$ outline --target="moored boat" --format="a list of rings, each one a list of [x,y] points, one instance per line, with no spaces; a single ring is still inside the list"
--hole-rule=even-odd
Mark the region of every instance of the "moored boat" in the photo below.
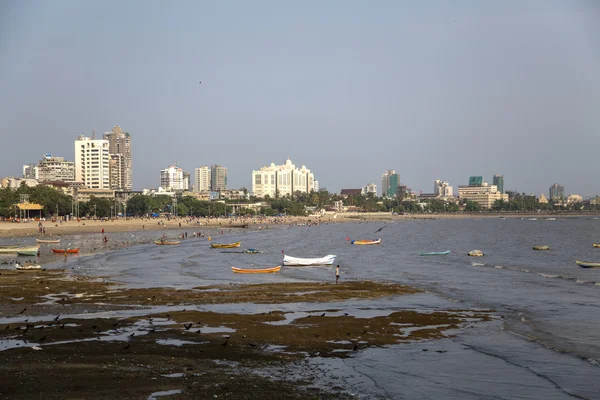
[[[52,243],[56,243],[54,244],[60,243],[60,239],[36,239],[36,242],[39,243],[43,243],[47,244]]]
[[[353,240],[352,239],[351,244],[358,245],[369,245],[380,244],[381,242],[381,238],[380,238],[376,240]]]
[[[263,253],[262,251],[252,248],[248,248],[250,249],[245,249],[244,248],[243,253],[252,254],[256,254]]]
[[[480,257],[485,255],[484,254],[481,250],[480,250],[473,250],[469,252],[468,251],[468,256]]]
[[[600,248],[600,243],[596,244],[598,243],[594,243],[593,246],[593,247]]]
[[[15,268],[18,270],[39,270],[43,268],[38,264],[32,263],[25,263],[22,265],[17,263],[16,265],[15,263]]]
[[[29,249],[25,250],[21,249],[17,249],[17,254],[23,256],[37,256],[39,252],[39,249],[35,248],[33,249]]]
[[[534,247],[533,245],[533,250],[550,250],[550,247],[546,245],[535,245]]]
[[[180,241],[174,241],[162,240],[158,240],[153,242],[157,245],[175,245],[180,244]]]
[[[582,261],[576,260],[576,262],[580,267],[587,268],[600,268],[600,262],[592,262]]]
[[[308,266],[331,265],[336,261],[336,255],[330,254],[320,258],[301,258],[293,257],[285,255],[283,259],[283,266]]]
[[[235,267],[231,267],[233,272],[236,273],[256,274],[261,273],[270,273],[279,272],[281,268],[281,266],[277,266],[277,267],[258,269],[244,269]]]
[[[78,248],[76,248],[72,249],[68,248],[66,249],[53,249],[51,250],[55,253],[62,254],[68,253],[66,254],[72,254],[79,253],[80,249]]]
[[[211,248],[235,248],[240,247],[241,243],[241,241],[238,241],[238,242],[226,244],[219,244],[211,243]]]
[[[13,246],[9,247],[0,248],[0,254],[16,253],[23,252],[23,253],[28,252],[34,252],[34,254],[37,254],[38,249],[39,251],[39,246],[32,246],[22,247],[16,246],[12,247]],[[31,254],[26,254],[29,255]]]
[[[442,255],[446,255],[450,253],[450,250],[446,250],[448,251],[434,252],[421,252],[420,255],[423,256],[431,256]]]

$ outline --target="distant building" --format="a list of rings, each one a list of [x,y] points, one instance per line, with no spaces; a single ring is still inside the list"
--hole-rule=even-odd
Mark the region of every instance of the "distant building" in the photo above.
[[[244,200],[249,199],[249,194],[248,192],[243,190],[244,189],[230,189],[223,191],[219,192],[220,195],[220,199],[231,200]]]
[[[366,194],[371,193],[377,196],[377,185],[373,183],[369,183],[362,188],[362,194],[364,195],[368,195]]]
[[[583,199],[581,195],[577,194],[572,194],[567,197],[567,203],[569,204],[582,203],[583,201]]]
[[[595,196],[590,199],[590,205],[600,205],[600,196]]]
[[[481,176],[470,176],[469,179],[469,186],[482,186],[483,184],[483,177]]]
[[[437,198],[438,197],[452,197],[453,195],[453,186],[449,185],[448,181],[435,180],[434,183],[434,189],[433,194],[435,194]]]
[[[175,164],[165,169],[160,171],[160,187],[166,190],[181,191],[189,189],[185,185],[183,174],[183,170],[179,167],[178,168]]]
[[[361,195],[362,193],[362,189],[341,189],[340,195],[343,197],[347,198],[349,196]]]
[[[222,166],[216,165],[216,164],[211,166],[211,191],[216,192],[223,191],[227,190],[227,168]]]
[[[39,167],[35,164],[25,164],[27,165],[23,165],[23,179],[39,179],[38,168]]]
[[[504,194],[504,179],[503,175],[497,174],[493,176],[493,185],[496,185],[498,189],[498,191],[502,194]]]
[[[382,197],[393,198],[397,196],[398,192],[398,188],[400,185],[400,175],[394,170],[388,170],[382,174]]]
[[[34,187],[38,185],[38,180],[33,179],[29,179],[10,177],[6,177],[1,179],[0,180],[0,187],[5,188],[9,188],[15,190],[19,188],[23,184],[29,187]]]
[[[86,202],[90,201],[92,197],[99,198],[109,199],[113,199],[115,191],[110,189],[99,189],[83,188],[79,188],[75,190],[76,196],[78,202]]]
[[[313,189],[316,193],[317,192],[320,190],[319,182],[318,180],[314,180],[313,183],[313,187],[312,191]]]
[[[209,192],[211,189],[211,169],[207,166],[202,166],[195,169],[194,176],[194,192],[199,193]]]
[[[564,188],[563,186],[556,183],[554,183],[549,189],[549,198],[553,200],[560,200],[564,198]]]
[[[49,154],[45,154],[43,159],[39,161],[37,168],[38,170],[38,180],[41,182],[57,181],[66,182],[75,182],[76,180],[75,162],[65,161],[63,157],[54,157]]]
[[[191,187],[191,174],[188,172],[183,172],[183,182],[184,190],[189,190]]]
[[[93,139],[80,135],[75,142],[75,180],[83,183],[84,186],[90,189],[110,189],[109,162],[110,158],[109,153],[109,142],[103,139],[99,140]]]
[[[541,204],[548,204],[548,200],[544,194],[542,193],[541,193],[539,198],[538,201]]]
[[[299,169],[294,165],[289,158],[284,165],[276,165],[273,163],[258,170],[252,171],[252,191],[256,197],[263,197],[267,195],[271,197],[275,197],[288,195],[292,196],[295,192],[310,193],[314,188],[314,174],[303,165]]]
[[[508,194],[500,194],[496,185],[489,185],[483,181],[481,185],[458,186],[459,198],[468,201],[472,201],[478,204],[483,208],[491,208],[496,200],[508,201]]]
[[[108,141],[109,145],[110,163],[110,187],[116,190],[125,191],[132,191],[132,164],[131,137],[129,132],[123,132],[120,126],[114,126],[111,132],[104,133],[103,138]]]

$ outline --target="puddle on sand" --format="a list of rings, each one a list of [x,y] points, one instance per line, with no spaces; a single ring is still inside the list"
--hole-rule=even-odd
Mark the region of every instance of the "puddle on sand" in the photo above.
[[[200,342],[189,341],[177,339],[158,339],[155,343],[162,345],[167,345],[180,347],[186,344],[198,345],[199,344],[206,344],[210,342],[206,341]]]
[[[179,378],[184,376],[184,373],[173,373],[169,374],[161,375],[161,376],[169,378]]]
[[[218,327],[201,327],[199,328],[202,334],[203,333],[232,333],[236,332],[236,329],[229,328],[227,327],[222,326]]]
[[[0,351],[3,351],[15,348],[20,348],[29,346],[28,345],[28,343],[23,340],[13,339],[2,339],[4,340],[0,340]]]
[[[148,400],[157,400],[158,397],[169,396],[182,393],[182,390],[178,389],[174,389],[172,390],[156,392],[153,393],[148,396]]]

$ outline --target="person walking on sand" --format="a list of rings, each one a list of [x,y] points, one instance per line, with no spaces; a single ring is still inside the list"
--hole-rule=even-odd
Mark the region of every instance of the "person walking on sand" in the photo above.
[[[336,278],[336,283],[337,285],[340,277],[340,272],[339,267],[341,266],[337,265],[336,268],[335,272]]]

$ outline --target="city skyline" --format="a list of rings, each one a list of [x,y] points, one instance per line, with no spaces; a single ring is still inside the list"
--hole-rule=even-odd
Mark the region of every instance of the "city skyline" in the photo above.
[[[310,167],[324,187],[333,192],[381,182],[381,172],[395,168],[407,187],[427,194],[436,178],[455,186],[466,185],[470,175],[482,175],[491,183],[494,174],[504,175],[504,189],[540,195],[557,181],[567,192],[589,197],[600,193],[600,183],[595,176],[595,151],[600,145],[600,117],[591,106],[600,102],[600,83],[596,77],[600,64],[597,40],[600,35],[600,5],[592,2],[507,2],[488,4],[466,1],[433,5],[384,2],[375,5],[339,2],[315,5],[285,5],[272,2],[236,3],[237,12],[222,4],[186,3],[171,5],[150,2],[141,12],[135,2],[107,3],[100,7],[68,1],[50,4],[9,1],[0,4],[0,34],[11,39],[0,43],[0,53],[2,138],[10,138],[11,151],[0,160],[1,176],[22,176],[22,165],[35,162],[42,153],[51,153],[71,161],[72,138],[120,124],[134,135],[133,190],[157,186],[157,173],[175,159],[183,170],[191,172],[206,160],[217,160],[228,169],[228,188],[251,187],[250,173],[258,166],[288,157]],[[86,29],[90,20],[104,21],[93,29]]]

